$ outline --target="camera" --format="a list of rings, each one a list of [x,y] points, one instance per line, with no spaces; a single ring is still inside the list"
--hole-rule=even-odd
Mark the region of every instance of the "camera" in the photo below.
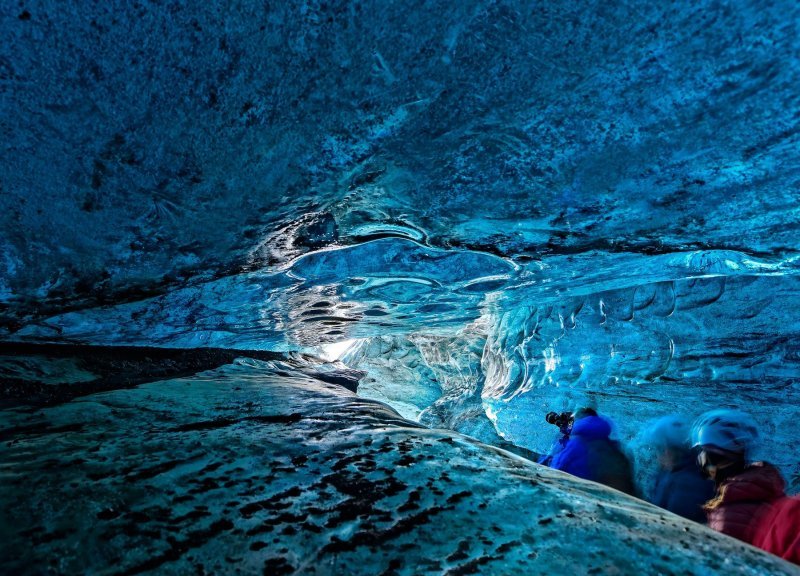
[[[546,422],[557,426],[562,430],[570,426],[573,422],[573,414],[570,412],[555,413],[557,412],[552,412],[547,413],[545,417]]]

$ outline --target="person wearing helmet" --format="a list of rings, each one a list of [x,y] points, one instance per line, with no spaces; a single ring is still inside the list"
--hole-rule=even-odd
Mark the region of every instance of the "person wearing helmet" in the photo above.
[[[692,430],[692,445],[698,452],[697,461],[704,473],[716,484],[716,496],[704,506],[710,528],[754,545],[761,520],[770,513],[771,504],[784,497],[784,481],[778,469],[766,462],[749,462],[758,439],[758,430],[755,422],[749,414],[737,410],[719,409],[702,414],[694,424]]]
[[[658,506],[683,517],[701,523],[706,523],[706,514],[703,508],[704,504],[714,496],[715,484],[703,475],[690,448],[690,426],[686,420],[678,416],[671,415],[658,419],[647,431],[647,439],[658,455],[659,470],[655,479],[652,503]]]
[[[610,439],[611,425],[607,419],[600,416],[591,408],[577,410],[574,414],[574,421],[569,438],[563,450],[554,456],[551,467],[579,477],[601,483],[634,496],[635,490],[630,462],[619,446],[617,442]]]

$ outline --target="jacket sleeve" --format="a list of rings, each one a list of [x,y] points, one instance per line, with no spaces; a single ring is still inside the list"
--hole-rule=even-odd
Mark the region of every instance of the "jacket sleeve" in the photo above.
[[[683,470],[672,475],[668,491],[664,496],[666,503],[664,507],[674,513],[686,518],[702,523],[706,523],[706,516],[703,506],[714,496],[715,488],[712,482],[703,478],[699,473]]]
[[[567,443],[565,449],[554,457],[551,467],[585,479],[591,479],[588,463],[588,456],[586,448],[583,442],[575,438],[571,438]]]
[[[670,495],[666,508],[677,515],[705,524],[705,513],[702,507],[708,499],[701,493],[684,492],[682,493],[678,492]]]
[[[766,515],[759,525],[754,540],[754,545],[793,563],[800,565],[800,497],[795,496],[784,498],[775,503],[770,513]]]
[[[668,472],[663,470],[658,472],[653,483],[652,494],[652,502],[653,504],[662,508],[668,509],[669,504],[668,500],[671,492],[671,487],[670,476]]]

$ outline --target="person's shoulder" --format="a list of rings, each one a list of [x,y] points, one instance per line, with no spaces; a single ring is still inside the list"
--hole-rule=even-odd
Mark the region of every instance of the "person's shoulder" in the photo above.
[[[779,469],[775,466],[768,462],[758,461],[750,464],[736,477],[741,481],[749,482],[768,485],[783,492],[785,486],[785,482]]]
[[[784,496],[785,482],[779,470],[771,464],[764,462],[756,462],[749,465],[741,472],[725,480],[723,484],[723,490],[727,500],[757,500],[768,501]]]
[[[575,422],[572,432],[572,436],[584,437],[594,439],[608,438],[611,432],[611,426],[607,419],[600,416],[587,416]]]

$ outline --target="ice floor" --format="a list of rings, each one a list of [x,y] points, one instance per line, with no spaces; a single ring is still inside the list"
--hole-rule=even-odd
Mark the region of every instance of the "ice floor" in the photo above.
[[[169,574],[548,574],[798,574],[797,568],[625,495],[533,464],[514,455],[453,432],[427,429],[404,419],[387,406],[361,398],[342,387],[305,376],[291,363],[248,359],[194,376],[91,395],[39,410],[7,409],[0,413],[1,536],[0,571],[10,574],[137,574],[147,572]]]

